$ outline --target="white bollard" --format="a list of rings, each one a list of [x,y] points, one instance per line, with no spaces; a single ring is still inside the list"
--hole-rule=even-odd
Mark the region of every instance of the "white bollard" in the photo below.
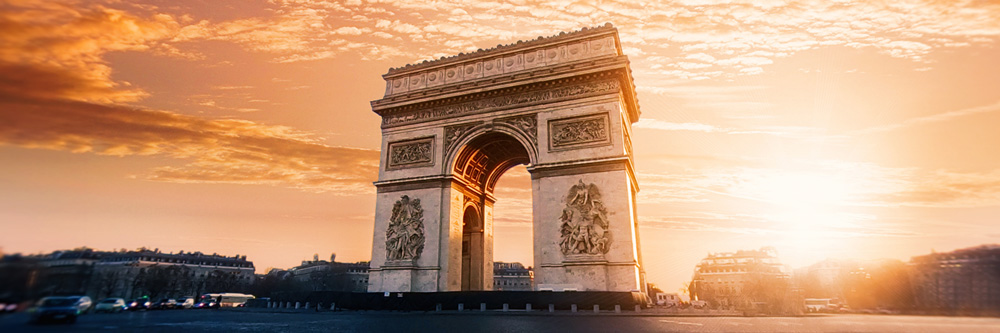
[[[300,307],[300,302],[295,302],[295,306],[294,307],[295,309],[299,309]]]
[[[621,306],[616,304],[615,307],[615,313],[621,313]]]
[[[304,309],[309,309],[311,304],[309,303],[311,302],[306,302],[305,305]]]
[[[548,312],[554,312],[554,304],[549,304],[548,307]]]
[[[435,309],[436,312],[438,312],[442,311],[442,304],[438,303],[437,302]]]
[[[464,303],[459,303],[458,306],[458,311],[464,311]]]
[[[290,309],[292,306],[292,302],[288,301],[290,302],[286,302],[286,306],[285,307],[286,309]]]
[[[531,310],[532,312],[532,307],[531,303],[527,303],[526,306],[525,310],[530,312]]]
[[[332,302],[330,306],[330,310],[335,312],[336,308],[335,302]]]
[[[504,303],[503,306],[503,310],[501,311],[505,312],[508,312],[509,310],[509,305],[508,303]]]
[[[267,304],[267,308],[270,308],[268,309],[272,308],[272,302],[269,301]]]
[[[577,306],[576,304],[572,304],[571,307],[571,312],[577,312]]]
[[[486,311],[486,303],[481,303],[480,306],[480,311]]]
[[[593,312],[595,313],[599,313],[600,311],[600,309],[599,305],[595,304],[593,307]]]

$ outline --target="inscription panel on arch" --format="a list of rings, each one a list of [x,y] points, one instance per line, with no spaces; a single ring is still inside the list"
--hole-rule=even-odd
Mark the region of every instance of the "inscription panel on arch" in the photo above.
[[[427,137],[402,141],[392,142],[388,144],[387,169],[394,169],[429,166],[434,165],[434,137]]]
[[[594,114],[558,119],[548,120],[548,130],[549,146],[550,150],[564,150],[585,147],[611,144],[610,127],[610,121],[607,113]]]

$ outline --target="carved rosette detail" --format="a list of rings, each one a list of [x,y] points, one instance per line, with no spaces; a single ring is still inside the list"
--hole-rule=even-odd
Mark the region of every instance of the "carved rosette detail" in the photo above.
[[[474,123],[470,123],[451,126],[445,127],[445,143],[446,151],[450,152],[459,141],[474,127],[480,123],[475,121]]]
[[[495,123],[502,123],[510,125],[526,133],[532,144],[537,144],[537,118],[535,114],[524,115],[497,119]]]
[[[608,120],[606,115],[596,115],[590,116],[552,121],[550,124],[550,139],[551,146],[556,147],[576,145],[600,142],[607,142],[609,138]]]
[[[561,250],[564,255],[599,255],[606,254],[610,247],[610,232],[606,209],[603,204],[598,188],[593,184],[585,184],[581,179],[578,184],[574,185],[570,188],[566,197],[566,204],[559,219],[561,236],[560,245]]]
[[[411,199],[404,194],[393,206],[392,213],[389,224],[386,230],[386,260],[414,260],[419,258],[423,250],[425,241],[423,221],[423,210],[418,199]]]
[[[437,107],[433,107],[383,116],[383,126],[390,126],[451,116],[486,112],[498,109],[524,105],[528,105],[571,98],[576,98],[582,95],[597,94],[616,92],[620,91],[620,82],[616,79],[590,82],[580,84],[563,86],[544,90],[536,90],[515,94],[493,97],[486,97],[467,102]]]
[[[391,167],[400,167],[415,166],[427,164],[433,164],[433,138],[427,138],[406,142],[390,143],[389,148],[388,165]]]

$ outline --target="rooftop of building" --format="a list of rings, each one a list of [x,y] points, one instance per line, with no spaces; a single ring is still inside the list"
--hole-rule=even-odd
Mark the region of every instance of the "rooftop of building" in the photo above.
[[[177,253],[165,253],[161,252],[157,249],[151,250],[143,248],[138,250],[112,253],[102,258],[101,262],[140,261],[165,262],[189,264],[214,265],[238,267],[253,267],[253,263],[247,260],[247,256],[243,255],[226,256],[215,253],[207,254],[200,252],[187,252],[181,251]]]
[[[610,22],[603,25],[595,27],[585,27],[579,30],[568,32],[561,32],[558,34],[546,37],[540,36],[534,39],[526,41],[519,40],[516,42],[508,44],[499,44],[495,47],[487,49],[480,49],[474,52],[468,53],[462,53],[452,56],[445,56],[432,60],[425,60],[421,62],[394,68],[390,68],[386,75],[391,75],[428,68],[436,66],[460,62],[466,60],[530,48],[535,46],[558,42],[583,36],[594,35],[604,32],[613,31],[617,30]]]
[[[985,244],[978,246],[954,250],[949,252],[933,252],[929,254],[918,256],[911,257],[911,262],[916,263],[928,261],[951,260],[989,260],[1000,261],[1000,244]]]

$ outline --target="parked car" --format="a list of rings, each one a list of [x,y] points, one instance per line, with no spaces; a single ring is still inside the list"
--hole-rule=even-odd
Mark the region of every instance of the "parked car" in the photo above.
[[[151,304],[151,303],[148,297],[141,298],[135,299],[127,303],[127,310],[131,311],[148,310]]]
[[[108,313],[116,313],[121,312],[127,309],[127,306],[125,300],[121,298],[106,298],[98,303],[95,307],[95,313],[107,312]]]
[[[160,310],[173,309],[176,303],[176,299],[162,299],[158,301],[153,303],[150,307],[151,310]]]
[[[84,314],[88,312],[92,308],[93,302],[91,298],[87,296],[67,296],[70,298],[74,299],[74,304],[79,310],[80,314]]]
[[[217,301],[213,299],[208,299],[210,300],[204,300],[195,304],[194,308],[199,309],[216,309],[220,307],[220,305]]]
[[[36,307],[30,310],[30,314],[31,322],[35,323],[56,322],[60,322],[75,323],[77,317],[81,314],[80,307],[78,303],[80,297],[47,297],[42,299],[37,303]]]
[[[194,297],[185,297],[178,299],[175,305],[175,309],[190,309],[194,307],[195,303]]]
[[[18,310],[18,306],[19,306],[18,302],[13,301],[13,300],[6,299],[4,300],[0,300],[0,314],[11,313],[12,313]]]

